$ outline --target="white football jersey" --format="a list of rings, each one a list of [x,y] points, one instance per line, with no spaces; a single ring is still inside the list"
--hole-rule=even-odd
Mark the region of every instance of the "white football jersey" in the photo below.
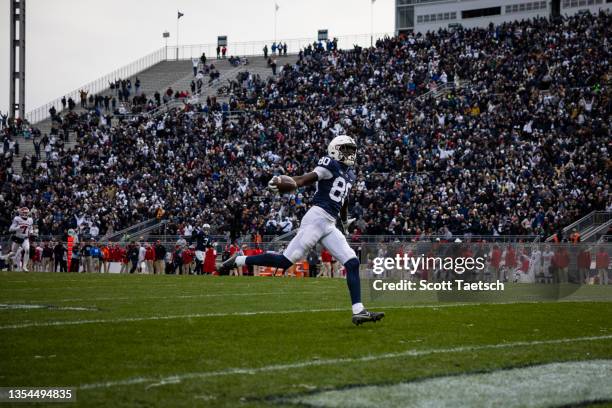
[[[9,230],[16,236],[20,238],[28,238],[31,233],[32,233],[33,219],[29,217],[24,219],[20,216],[15,216]]]

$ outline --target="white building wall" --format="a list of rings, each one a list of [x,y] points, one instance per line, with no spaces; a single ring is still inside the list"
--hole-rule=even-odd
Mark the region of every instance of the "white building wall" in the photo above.
[[[605,10],[612,11],[612,2],[609,0],[561,0],[561,15],[572,15],[584,10],[588,10],[592,13],[596,13],[601,10]]]
[[[497,25],[506,22],[539,17],[549,17],[551,13],[551,0],[546,0],[451,0],[445,3],[423,4],[415,4],[414,9],[414,20],[415,24],[414,31],[423,33],[449,27],[449,24],[460,23],[464,28],[485,27],[490,23]],[[588,10],[592,13],[596,13],[602,9],[612,10],[612,3],[606,3],[606,0],[561,0],[561,15],[572,15],[584,10]],[[461,11],[485,8],[501,6],[501,14],[497,15],[463,19]],[[435,21],[431,21],[434,15]]]

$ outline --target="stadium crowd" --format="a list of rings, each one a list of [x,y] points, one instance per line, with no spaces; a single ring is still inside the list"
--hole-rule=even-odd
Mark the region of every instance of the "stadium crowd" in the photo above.
[[[142,114],[117,120],[96,111],[56,113],[56,125],[49,135],[37,135],[45,155],[22,161],[23,177],[12,174],[9,143],[26,131],[23,124],[9,123],[2,131],[4,146],[0,172],[0,229],[6,231],[16,207],[30,206],[41,235],[64,234],[70,227],[99,237],[152,217],[169,219],[169,232],[182,233],[188,225],[211,224],[216,232],[230,232],[232,239],[281,232],[298,223],[314,191],[308,189],[277,197],[264,188],[272,175],[311,172],[333,136],[348,133],[358,141],[357,182],[351,195],[351,212],[356,218],[354,237],[364,234],[413,235],[430,234],[550,234],[592,210],[612,210],[610,187],[612,173],[611,148],[610,38],[611,14],[603,13],[551,21],[542,19],[509,23],[484,29],[459,29],[381,39],[372,48],[336,49],[313,44],[300,52],[298,63],[283,66],[276,75],[266,79],[245,71],[229,84],[228,112],[215,102],[173,109],[157,116]],[[71,149],[63,145],[73,134],[78,143]]]

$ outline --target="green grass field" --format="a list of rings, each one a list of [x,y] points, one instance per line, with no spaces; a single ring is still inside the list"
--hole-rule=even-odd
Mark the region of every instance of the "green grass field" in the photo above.
[[[576,369],[586,370],[585,379],[593,370],[609,380],[612,357],[612,287],[583,287],[563,302],[482,304],[370,302],[365,306],[388,313],[383,322],[356,327],[350,323],[350,308],[345,280],[278,278],[1,273],[0,278],[0,386],[71,386],[77,388],[77,402],[64,406],[163,407],[223,406],[230,407],[293,406],[372,406],[425,405],[427,398],[440,398],[438,406],[443,406],[442,395],[426,395],[441,383],[464,388],[463,378],[483,388],[462,406],[491,406],[491,390],[500,389],[498,406],[608,405],[612,400],[612,386],[590,381],[575,392],[569,387]],[[532,405],[514,396],[514,382],[550,394],[550,403]],[[564,365],[540,366],[552,362],[579,362],[588,360],[592,365],[571,366],[563,377]],[[544,382],[547,373],[560,373],[548,383],[524,381],[525,376],[538,375]],[[572,393],[574,400],[564,400],[562,389]],[[503,383],[483,389],[488,380]],[[544,374],[528,371],[535,364]],[[600,301],[584,301],[592,296]]]

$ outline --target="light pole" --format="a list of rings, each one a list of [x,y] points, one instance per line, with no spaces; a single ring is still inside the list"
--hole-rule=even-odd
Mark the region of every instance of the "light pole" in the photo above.
[[[168,57],[168,38],[170,37],[170,33],[168,31],[164,31],[162,35],[165,40],[165,58],[167,61]]]
[[[372,48],[373,44],[373,6],[376,0],[371,0],[371,5],[370,9],[371,9],[370,17],[371,38],[370,45]]]
[[[274,42],[276,42],[277,24],[277,14],[279,7],[279,6],[275,1],[275,6],[274,23]]]

